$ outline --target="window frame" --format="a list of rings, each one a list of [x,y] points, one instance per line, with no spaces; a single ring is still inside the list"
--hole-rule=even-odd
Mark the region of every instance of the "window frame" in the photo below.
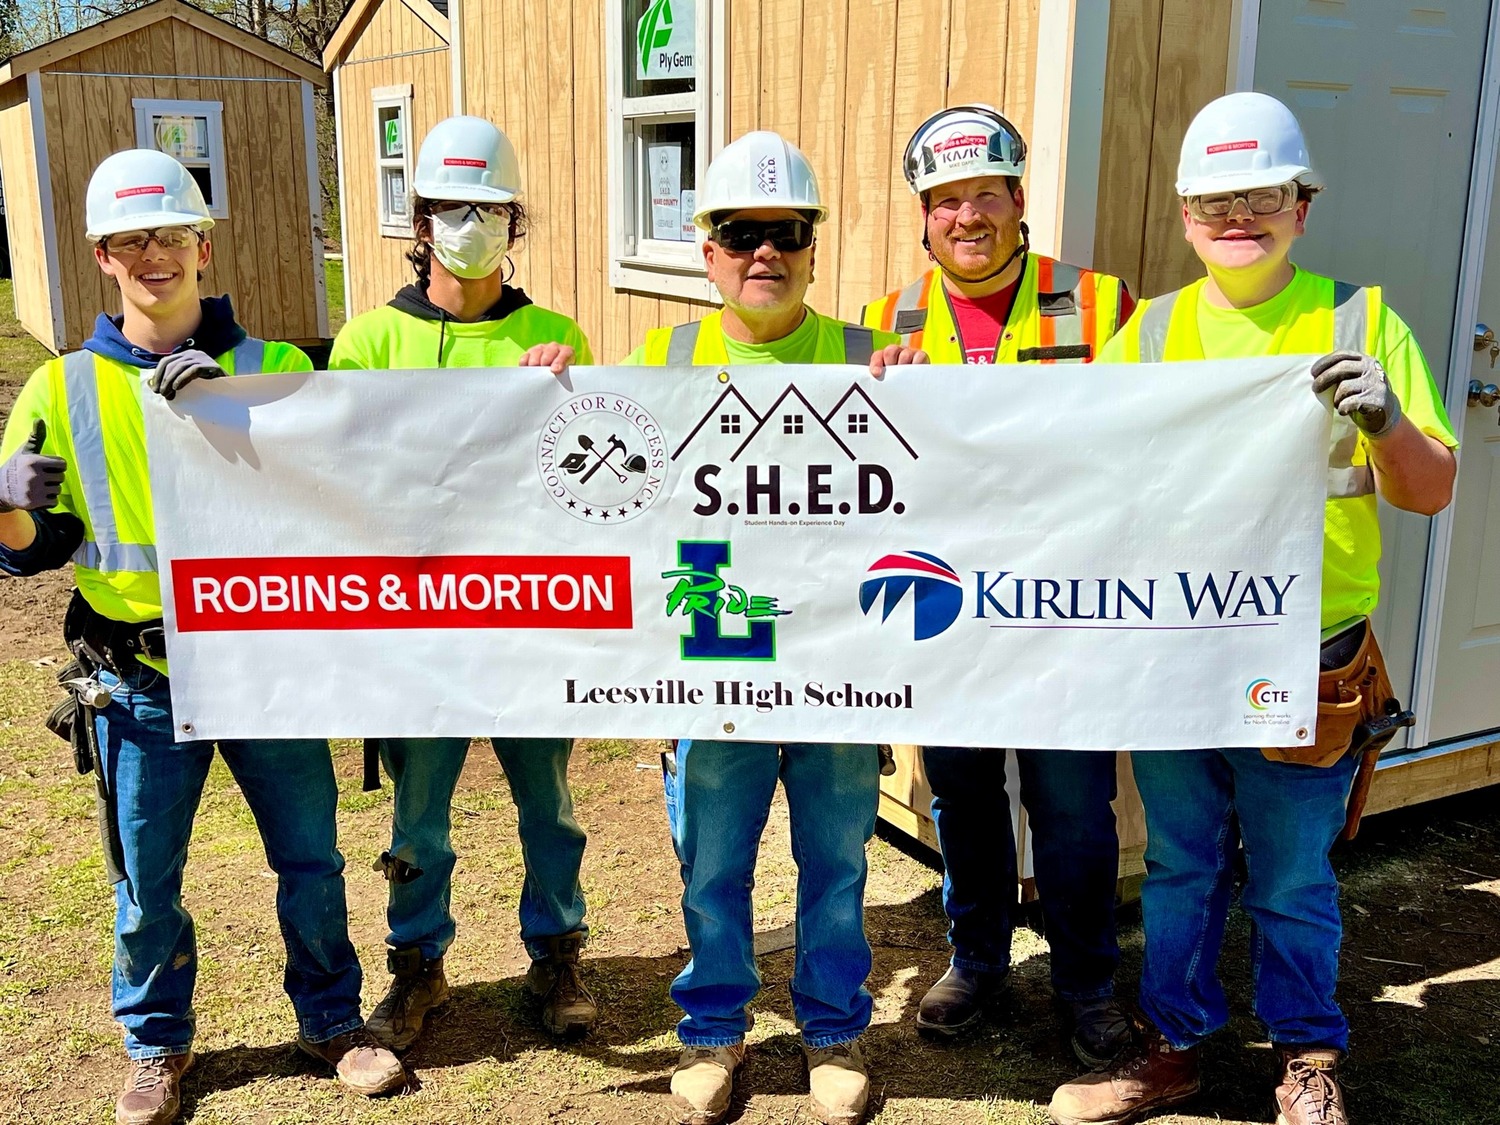
[[[230,218],[229,193],[223,124],[223,101],[147,98],[132,98],[137,147],[160,151],[157,147],[152,118],[162,116],[204,117],[207,121],[209,153],[207,159],[213,203],[209,207],[209,215],[217,221]]]
[[[371,89],[375,195],[377,227],[381,237],[410,240],[413,234],[411,210],[413,165],[412,108],[414,89],[412,84],[390,85]],[[403,151],[400,157],[383,157],[383,131],[381,123],[381,110],[396,109],[403,124]],[[388,200],[383,173],[398,167],[402,171],[408,214],[398,217],[386,209]]]
[[[636,29],[624,27],[623,0],[606,0],[607,172],[609,219],[608,277],[611,287],[662,296],[719,302],[718,292],[706,276],[701,249],[704,237],[700,230],[692,242],[674,242],[641,237],[640,228],[647,225],[638,188],[643,182],[647,146],[639,126],[689,121],[696,123],[694,181],[701,186],[709,162],[724,147],[727,131],[729,58],[727,40],[727,0],[695,0],[696,67],[694,92],[626,98],[624,94],[624,38]]]

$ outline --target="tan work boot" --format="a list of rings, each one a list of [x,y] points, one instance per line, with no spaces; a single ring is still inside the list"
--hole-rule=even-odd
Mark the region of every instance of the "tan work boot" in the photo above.
[[[714,1125],[725,1116],[730,1106],[734,1076],[745,1060],[745,1047],[742,1043],[720,1047],[685,1047],[671,1078],[670,1086],[673,1107],[680,1125]]]
[[[403,1052],[411,1046],[420,1034],[427,1016],[448,1002],[449,994],[441,957],[429,960],[423,958],[419,948],[388,949],[388,968],[394,977],[384,997],[367,1019],[365,1026],[376,1041],[393,1052]]]
[[[401,1089],[406,1083],[406,1075],[401,1063],[391,1051],[379,1045],[370,1033],[362,1027],[327,1041],[315,1044],[299,1036],[298,1046],[304,1053],[334,1068],[338,1082],[365,1096],[373,1096]]]
[[[856,1040],[815,1049],[804,1046],[809,1080],[811,1108],[815,1117],[826,1125],[854,1125],[864,1119],[868,1101],[869,1081],[861,1050]]]
[[[1283,1070],[1282,1080],[1275,1092],[1277,1111],[1276,1125],[1348,1125],[1336,1071],[1341,1056],[1339,1051],[1329,1048],[1283,1048],[1279,1049]]]
[[[1155,1111],[1180,1104],[1198,1093],[1200,1085],[1197,1048],[1178,1050],[1171,1047],[1155,1027],[1145,1026],[1138,1041],[1125,1050],[1110,1071],[1088,1073],[1057,1088],[1049,1107],[1049,1116],[1056,1125],[1128,1125]]]
[[[191,1050],[182,1054],[132,1060],[132,1070],[117,1100],[115,1118],[118,1125],[165,1125],[176,1120],[180,1112],[180,1091],[181,1077],[194,1061]]]
[[[542,959],[534,961],[528,971],[526,982],[529,991],[541,1001],[541,1022],[552,1035],[560,1037],[574,1037],[584,1035],[598,1017],[597,1004],[582,982],[578,973],[579,958],[584,935],[578,932],[541,939],[548,950]]]

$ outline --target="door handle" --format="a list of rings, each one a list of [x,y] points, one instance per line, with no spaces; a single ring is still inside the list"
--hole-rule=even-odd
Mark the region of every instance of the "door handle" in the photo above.
[[[1477,406],[1490,407],[1500,401],[1500,388],[1493,384],[1482,384],[1476,379],[1469,382],[1467,401],[1470,407]]]

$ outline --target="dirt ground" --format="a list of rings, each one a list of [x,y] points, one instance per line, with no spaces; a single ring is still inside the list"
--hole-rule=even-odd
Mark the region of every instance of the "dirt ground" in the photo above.
[[[513,806],[488,746],[476,743],[456,801],[458,939],[447,960],[455,995],[447,1013],[408,1057],[414,1087],[399,1097],[366,1102],[344,1092],[296,1054],[291,1010],[280,990],[282,951],[273,908],[275,888],[251,819],[226,770],[216,767],[197,819],[184,898],[199,927],[198,1063],[186,1080],[184,1121],[219,1123],[405,1122],[630,1123],[660,1121],[676,1045],[668,984],[686,960],[679,906],[680,882],[662,814],[656,743],[580,742],[573,757],[572,783],[580,819],[591,835],[583,872],[593,932],[585,963],[604,1015],[587,1040],[556,1046],[541,1031],[522,989],[525,961],[515,915],[522,873]],[[108,1123],[124,1057],[109,1009],[112,902],[98,855],[92,783],[74,774],[67,750],[40,723],[52,701],[67,574],[0,582],[0,911],[0,1123]],[[1347,923],[1342,998],[1353,1023],[1354,1052],[1346,1072],[1352,1118],[1363,1125],[1496,1125],[1500,1105],[1500,791],[1490,790],[1369,821],[1359,839],[1337,852]],[[1014,988],[983,1029],[952,1047],[930,1045],[913,1032],[915,1004],[945,963],[939,872],[929,860],[881,838],[871,844],[867,925],[874,952],[875,1022],[867,1038],[877,1123],[1042,1123],[1051,1088],[1076,1072],[1052,1023],[1044,939],[1028,928],[1017,932]],[[1237,913],[1222,966],[1238,1015],[1206,1048],[1204,1093],[1187,1114],[1156,1119],[1179,1124],[1271,1122],[1272,1055],[1249,1011],[1248,927]],[[800,1054],[786,987],[794,954],[784,947],[765,954],[750,1058],[730,1120],[746,1122],[807,1122]],[[383,991],[384,883],[369,865],[388,837],[390,790],[361,794],[357,750],[336,746],[353,936],[367,970],[366,1006]],[[796,883],[781,800],[766,829],[756,881],[756,928],[773,939],[792,918]],[[1141,946],[1138,912],[1122,909],[1122,991],[1133,992]],[[18,378],[0,373],[0,418]]]

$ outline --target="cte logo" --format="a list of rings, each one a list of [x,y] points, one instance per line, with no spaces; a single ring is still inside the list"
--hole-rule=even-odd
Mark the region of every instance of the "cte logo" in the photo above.
[[[1267,679],[1257,679],[1249,684],[1246,690],[1246,698],[1251,707],[1259,711],[1264,711],[1275,705],[1289,704],[1291,691],[1276,688],[1274,682]]]
[[[885,597],[880,622],[887,620],[909,591],[913,592],[914,640],[930,639],[944,632],[956,621],[963,604],[962,582],[955,570],[937,556],[919,551],[905,551],[880,557],[869,569],[870,576],[860,586],[860,606],[867,616],[878,599]]]
[[[750,595],[741,587],[727,583],[718,572],[730,564],[730,544],[726,541],[680,541],[678,545],[679,567],[662,573],[661,578],[677,580],[666,599],[666,615],[683,614],[691,619],[692,631],[681,638],[681,657],[686,660],[775,660],[775,617],[791,614],[791,610],[778,608],[775,596]],[[723,615],[743,617],[748,625],[748,633],[725,635],[721,630]]]

